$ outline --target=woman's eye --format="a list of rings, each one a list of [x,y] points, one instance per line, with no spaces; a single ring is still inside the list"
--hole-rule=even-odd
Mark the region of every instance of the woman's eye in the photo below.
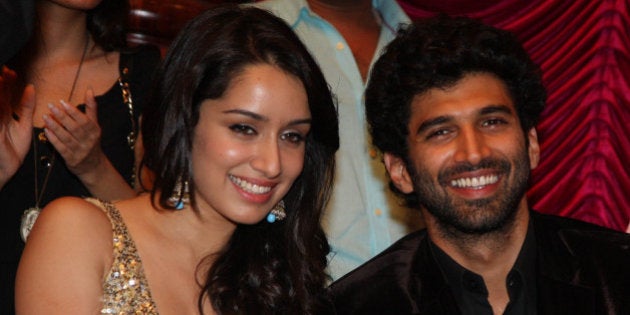
[[[303,142],[305,137],[300,134],[295,132],[290,132],[288,133],[282,134],[281,139],[284,140],[297,144]]]
[[[256,130],[252,127],[248,125],[242,124],[234,124],[229,127],[230,129],[231,130],[237,133],[245,135],[254,135],[256,134]]]

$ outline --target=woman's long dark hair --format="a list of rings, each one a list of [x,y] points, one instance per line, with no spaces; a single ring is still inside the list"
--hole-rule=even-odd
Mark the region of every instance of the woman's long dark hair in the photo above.
[[[88,11],[87,20],[87,28],[96,44],[106,51],[111,51],[122,50],[127,47],[127,42],[126,38],[128,27],[129,10],[130,10],[129,0],[103,0],[93,9]]]
[[[192,180],[191,159],[193,131],[198,122],[200,104],[207,99],[217,99],[223,95],[232,80],[249,65],[270,64],[297,77],[305,87],[313,125],[306,141],[304,168],[285,197],[287,219],[272,224],[264,222],[252,225],[238,225],[233,235],[222,251],[208,258],[215,259],[207,275],[198,304],[201,313],[204,299],[209,298],[215,311],[220,314],[322,314],[327,312],[323,298],[327,277],[325,273],[326,257],[330,249],[320,224],[321,213],[328,200],[333,181],[335,152],[339,146],[337,116],[329,88],[318,66],[294,33],[283,21],[263,10],[230,5],[212,9],[203,13],[190,22],[173,42],[156,78],[143,120],[142,132],[145,149],[143,164],[155,173],[152,202],[158,202],[162,208],[174,208],[167,201],[178,180],[189,181],[190,192],[195,190]],[[190,203],[195,207],[194,195]]]

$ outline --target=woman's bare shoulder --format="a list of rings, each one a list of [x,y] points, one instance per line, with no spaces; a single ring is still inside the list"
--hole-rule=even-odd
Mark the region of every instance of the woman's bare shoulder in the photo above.
[[[86,199],[75,197],[63,197],[53,201],[43,209],[33,229],[33,233],[37,233],[37,228],[54,228],[60,225],[63,226],[65,231],[69,233],[82,233],[86,231],[92,231],[91,235],[98,231],[104,231],[111,235],[111,225],[107,216],[101,207],[98,206],[96,202],[91,202]]]
[[[64,197],[52,202],[42,210],[27,240],[25,249],[20,262],[16,283],[16,307],[24,314],[50,312],[49,305],[55,305],[55,314],[93,312],[99,305],[102,292],[102,278],[111,266],[113,251],[111,224],[106,214],[96,205],[83,199],[71,197]]]

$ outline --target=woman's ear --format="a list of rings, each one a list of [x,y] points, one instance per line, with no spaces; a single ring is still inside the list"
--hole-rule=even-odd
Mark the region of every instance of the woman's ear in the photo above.
[[[388,172],[390,178],[394,185],[402,192],[406,194],[413,192],[414,188],[412,179],[406,167],[405,162],[401,158],[390,153],[384,153],[383,157],[385,166]]]

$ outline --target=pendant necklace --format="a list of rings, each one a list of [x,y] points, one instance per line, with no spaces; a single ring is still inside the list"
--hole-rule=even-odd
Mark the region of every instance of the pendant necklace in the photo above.
[[[46,142],[47,140],[44,132],[43,131],[38,134],[33,133],[32,145],[33,149],[34,173],[34,189],[35,205],[32,207],[25,210],[22,215],[21,220],[20,234],[23,241],[26,242],[28,236],[41,210],[40,204],[49,180],[56,158],[56,153],[53,148],[50,158],[43,156],[38,159],[37,142]],[[70,92],[67,101],[71,102],[81,70],[83,64],[86,56],[89,42],[89,35],[88,33],[80,61],[74,77]],[[41,191],[39,190],[38,171],[38,163],[42,163],[47,169],[42,186]]]

